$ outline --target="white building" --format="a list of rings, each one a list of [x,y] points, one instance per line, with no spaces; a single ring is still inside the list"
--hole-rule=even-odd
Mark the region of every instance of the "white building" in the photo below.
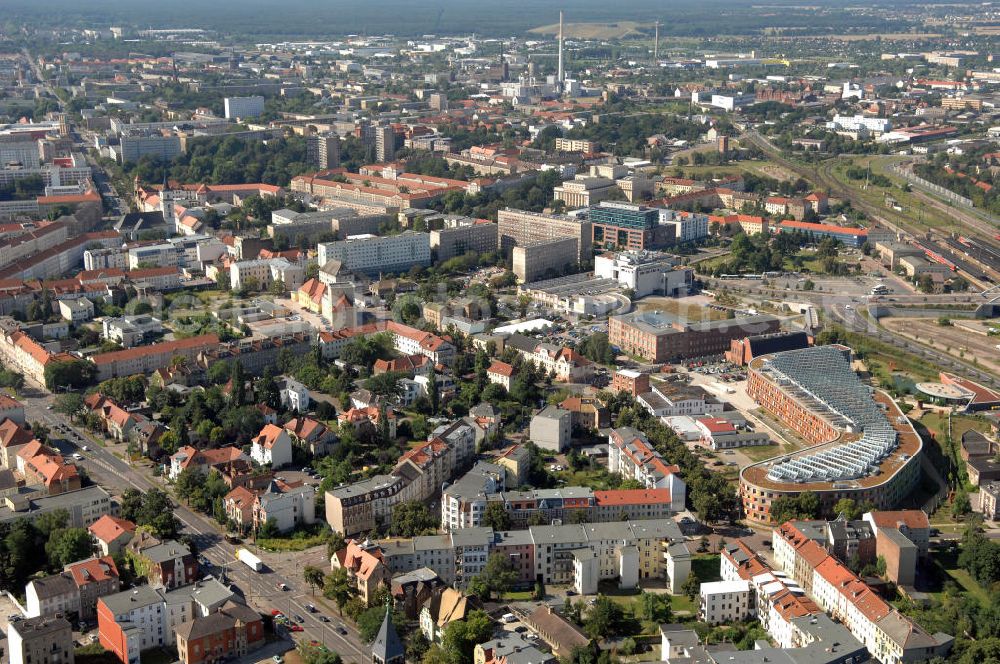
[[[148,336],[162,333],[162,324],[160,320],[148,315],[137,315],[117,318],[105,318],[102,322],[102,336],[107,340],[116,342],[125,347],[130,348],[142,344]]]
[[[686,295],[693,278],[693,272],[689,269],[675,269],[677,262],[674,256],[648,251],[628,251],[615,254],[607,254],[594,257],[594,277],[616,280],[623,288],[635,290],[635,296],[640,298],[655,293],[670,295]]]
[[[711,625],[726,624],[744,621],[752,616],[752,597],[750,583],[744,579],[737,580],[702,583],[700,588],[699,618]]]
[[[835,115],[834,119],[827,123],[827,128],[836,131],[857,132],[865,134],[882,134],[891,130],[892,126],[891,120],[886,118],[870,117],[861,115],[847,116]]]
[[[292,463],[292,439],[286,430],[273,424],[266,424],[261,430],[257,437],[253,439],[251,447],[251,459],[261,466],[269,465],[273,469],[281,468]]]
[[[696,213],[681,213],[668,209],[664,209],[660,211],[659,224],[672,226],[674,230],[675,241],[679,243],[692,242],[707,237],[710,224],[708,215]]]
[[[257,117],[264,113],[264,98],[261,96],[251,96],[249,97],[228,97],[224,98],[224,106],[225,118],[230,119]]]
[[[311,401],[308,389],[301,383],[291,378],[285,378],[280,390],[282,406],[289,410],[294,410],[300,413],[304,413],[308,411],[311,405]]]
[[[59,308],[61,317],[73,324],[83,323],[92,319],[94,315],[94,306],[92,302],[84,296],[79,298],[59,301]]]
[[[315,509],[316,495],[312,486],[304,485],[284,491],[277,491],[269,489],[263,492],[258,496],[254,508],[257,523],[273,521],[278,530],[282,532],[288,532],[300,525],[309,525],[315,523]]]
[[[414,266],[429,266],[431,261],[430,235],[426,233],[407,231],[398,235],[388,236],[377,236],[369,234],[349,236],[346,240],[318,244],[319,264],[326,265],[329,260],[339,260],[344,270],[358,273],[377,274],[389,272],[403,272]]]
[[[175,266],[179,264],[179,256],[176,246],[168,241],[156,244],[132,247],[128,251],[128,267],[133,270],[141,267],[160,267]]]

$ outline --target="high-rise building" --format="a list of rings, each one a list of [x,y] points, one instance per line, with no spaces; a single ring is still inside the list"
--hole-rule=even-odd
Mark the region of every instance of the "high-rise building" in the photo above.
[[[225,115],[226,119],[256,117],[264,113],[264,98],[261,96],[252,96],[248,97],[225,97],[224,104]]]
[[[313,166],[320,169],[327,169],[338,168],[340,161],[340,138],[335,132],[321,132],[323,133],[310,134],[307,138],[307,161]]]
[[[506,208],[498,212],[498,248],[507,256],[512,255],[513,247],[531,245],[540,242],[565,238],[576,238],[580,261],[588,261],[591,255],[592,237],[591,225],[589,221],[563,215],[550,215]]]
[[[395,157],[396,152],[400,146],[402,135],[397,133],[391,125],[388,124],[375,127],[375,135],[376,157],[377,161],[381,163],[392,161]]]

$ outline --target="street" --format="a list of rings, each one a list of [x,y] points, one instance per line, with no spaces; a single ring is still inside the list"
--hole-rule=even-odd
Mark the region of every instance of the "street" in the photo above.
[[[179,504],[173,511],[183,525],[183,532],[190,535],[197,545],[199,555],[210,561],[207,573],[222,575],[246,601],[248,605],[265,614],[277,608],[291,619],[297,615],[304,618],[303,631],[291,635],[298,642],[318,641],[340,654],[344,662],[357,663],[367,660],[366,647],[353,627],[339,618],[335,605],[319,595],[313,596],[302,577],[302,569],[307,565],[313,565],[327,571],[330,564],[324,547],[301,553],[278,554],[262,551],[251,545],[232,545],[226,542],[220,529],[213,520]],[[84,452],[77,443],[64,439],[51,443],[67,454],[77,452],[85,457],[80,463],[94,482],[102,486],[113,495],[119,495],[130,486],[144,492],[155,488],[166,489],[166,482],[149,477],[100,445],[82,429],[70,424],[66,417],[47,408],[53,401],[53,396],[27,387],[20,396],[28,422],[40,422],[52,429],[52,437],[61,436],[56,426],[69,426],[79,439],[85,440],[88,450]],[[266,564],[265,571],[258,573],[236,560],[236,548],[246,546]],[[309,613],[306,604],[315,604],[319,613]],[[336,628],[343,623],[347,633],[341,635]],[[330,622],[322,623],[318,615],[328,615]],[[281,583],[287,584],[288,591],[278,589]]]

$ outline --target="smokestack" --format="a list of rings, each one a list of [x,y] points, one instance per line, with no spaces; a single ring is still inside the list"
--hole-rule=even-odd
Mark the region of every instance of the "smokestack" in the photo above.
[[[659,31],[658,33],[659,24],[658,19],[655,23],[654,50],[654,61],[658,60],[658,39]]]
[[[558,69],[557,80],[560,84],[560,88],[561,90],[561,85],[564,79],[563,56],[563,12],[560,10],[559,17],[558,48]]]

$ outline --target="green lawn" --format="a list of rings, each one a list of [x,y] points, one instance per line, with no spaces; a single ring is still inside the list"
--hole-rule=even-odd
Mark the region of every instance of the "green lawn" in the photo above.
[[[961,586],[963,590],[967,592],[985,605],[990,604],[991,600],[989,593],[970,576],[965,570],[959,569],[947,569],[946,571],[949,576]]]
[[[307,537],[277,538],[257,538],[256,545],[262,549],[279,552],[283,551],[299,552],[326,543],[327,537],[324,533]]]
[[[721,580],[720,567],[720,554],[699,554],[692,557],[692,572],[696,574],[699,582],[709,582]]]

